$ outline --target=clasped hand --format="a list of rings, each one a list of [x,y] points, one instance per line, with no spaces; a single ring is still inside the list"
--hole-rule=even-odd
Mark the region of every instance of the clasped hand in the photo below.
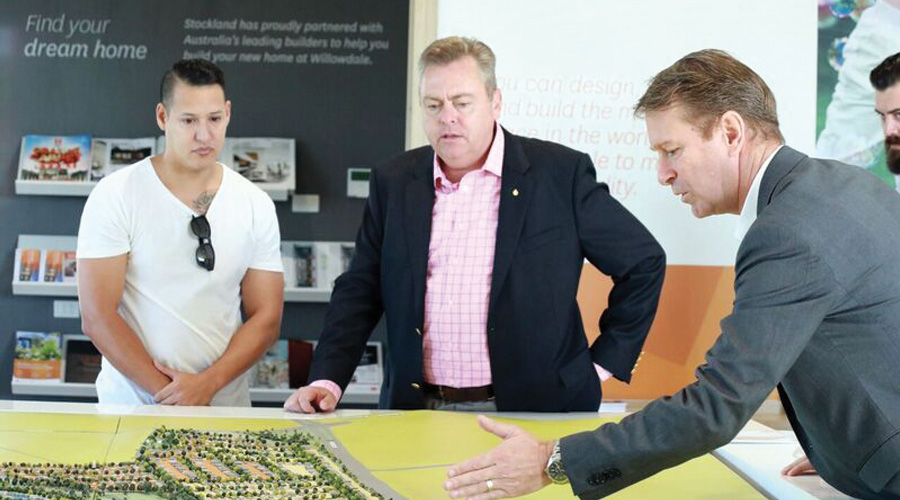
[[[192,406],[207,406],[217,391],[213,383],[203,373],[197,374],[182,372],[166,366],[154,360],[154,364],[157,369],[171,379],[171,382],[156,393],[153,398],[158,404],[165,405]]]

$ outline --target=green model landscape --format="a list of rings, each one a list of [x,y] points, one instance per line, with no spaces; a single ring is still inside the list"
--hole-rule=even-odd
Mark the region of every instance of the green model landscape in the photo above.
[[[315,438],[305,432],[289,431],[232,432],[185,430],[161,427],[154,430],[138,449],[133,462],[77,464],[44,464],[0,463],[0,497],[16,499],[196,499],[232,498],[237,499],[279,499],[283,498],[373,500],[385,497],[363,484]]]

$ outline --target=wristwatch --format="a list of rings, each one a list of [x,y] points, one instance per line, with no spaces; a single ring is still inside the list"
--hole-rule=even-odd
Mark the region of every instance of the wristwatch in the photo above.
[[[564,465],[562,461],[560,446],[558,441],[556,441],[552,452],[545,468],[545,472],[554,484],[565,484],[569,483],[569,479],[566,473]]]

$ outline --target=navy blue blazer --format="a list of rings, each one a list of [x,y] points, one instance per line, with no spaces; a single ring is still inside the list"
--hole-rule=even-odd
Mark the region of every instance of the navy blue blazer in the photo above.
[[[554,143],[519,137],[506,132],[498,226],[486,333],[496,402],[500,411],[597,411],[602,391],[592,363],[597,362],[619,379],[628,382],[656,312],[665,269],[664,251],[644,226],[610,195],[606,185],[598,182],[589,156]],[[388,340],[385,376],[379,401],[382,408],[423,409],[422,341],[427,264],[434,198],[433,148],[423,147],[406,152],[373,170],[370,191],[350,269],[336,281],[322,334],[315,353],[309,380],[328,379],[345,389],[359,361],[366,341],[383,314],[386,318]],[[606,310],[600,318],[601,337],[589,348],[575,295],[585,258],[615,281]]]

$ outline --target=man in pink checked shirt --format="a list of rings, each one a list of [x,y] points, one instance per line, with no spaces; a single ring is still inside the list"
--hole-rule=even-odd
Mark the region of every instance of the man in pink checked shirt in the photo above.
[[[367,339],[383,314],[387,321],[388,354],[380,408],[486,411],[597,411],[601,398],[601,380],[610,376],[628,382],[654,317],[664,276],[665,255],[653,236],[598,183],[589,156],[557,144],[515,136],[500,127],[501,97],[494,74],[495,58],[490,48],[475,39],[452,37],[434,41],[420,57],[420,95],[428,146],[411,150],[374,169],[367,203],[350,269],[336,281],[324,328],[314,356],[309,385],[298,389],[285,403],[286,410],[309,413],[334,410],[359,361]],[[601,337],[589,347],[576,300],[577,287],[585,258],[615,281],[607,309],[600,318]]]

